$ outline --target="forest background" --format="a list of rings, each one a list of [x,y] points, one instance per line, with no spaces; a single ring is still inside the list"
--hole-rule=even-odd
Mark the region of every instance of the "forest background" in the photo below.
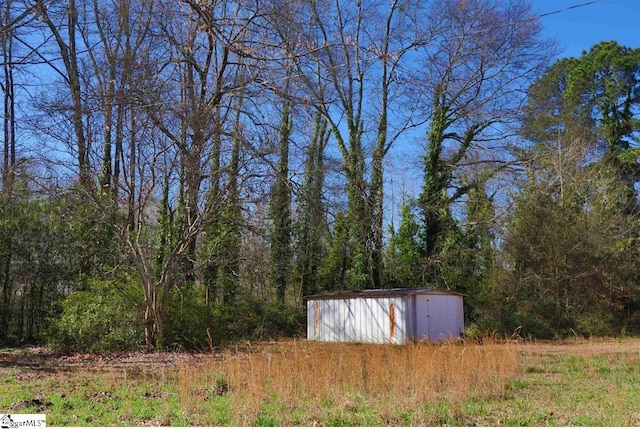
[[[640,50],[610,41],[600,42],[577,58],[558,59],[557,43],[542,36],[541,18],[528,1],[476,0],[321,2],[309,0],[65,0],[4,0],[0,14],[1,88],[3,97],[2,158],[0,201],[0,342],[41,342],[70,351],[196,348],[242,339],[298,335],[304,332],[304,296],[333,290],[405,287],[437,287],[464,293],[468,335],[510,334],[539,337],[636,334],[640,329],[638,163]]]

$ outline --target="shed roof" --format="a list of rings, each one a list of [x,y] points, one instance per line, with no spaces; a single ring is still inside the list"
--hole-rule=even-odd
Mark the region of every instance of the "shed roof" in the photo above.
[[[303,298],[306,300],[327,300],[334,299],[357,298],[367,298],[392,297],[418,295],[439,294],[462,296],[464,296],[464,294],[452,291],[434,288],[396,288],[394,289],[372,289],[345,291],[341,291],[329,292],[321,294],[311,295]]]

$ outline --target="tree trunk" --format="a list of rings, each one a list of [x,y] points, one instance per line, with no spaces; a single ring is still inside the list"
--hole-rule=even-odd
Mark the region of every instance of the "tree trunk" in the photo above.
[[[324,214],[324,205],[322,201],[322,194],[324,187],[324,151],[330,137],[330,131],[328,133],[326,120],[318,113],[315,123],[314,131],[305,162],[305,177],[300,194],[300,199],[298,204],[297,243],[296,257],[297,271],[300,281],[301,298],[318,292],[318,271],[320,262],[324,256],[322,238],[326,220]]]
[[[82,99],[80,76],[78,61],[76,41],[76,30],[78,18],[78,12],[75,0],[69,0],[67,11],[67,33],[68,45],[65,41],[58,28],[48,14],[48,5],[44,3],[44,0],[37,0],[37,4],[41,17],[51,31],[58,46],[62,61],[63,61],[71,97],[72,106],[71,116],[76,139],[77,159],[81,184],[90,189],[94,187],[90,177],[89,152],[83,124],[84,114]]]
[[[280,304],[284,304],[289,273],[291,254],[291,219],[290,212],[291,194],[289,182],[289,140],[292,127],[292,119],[289,107],[285,100],[280,126],[279,160],[275,177],[275,182],[273,186],[270,204],[270,213],[273,224],[271,232],[270,262],[271,266],[270,277],[271,283],[275,287],[277,300]]]
[[[4,149],[3,154],[2,185],[2,191],[6,198],[10,198],[12,191],[15,173],[16,153],[16,143],[15,134],[16,130],[15,113],[14,83],[13,74],[13,31],[10,30],[0,33],[0,37],[2,42],[2,52],[4,83],[1,85],[4,90],[3,95],[3,137]],[[9,22],[11,15],[11,0],[7,0],[5,9],[3,12],[5,22]]]

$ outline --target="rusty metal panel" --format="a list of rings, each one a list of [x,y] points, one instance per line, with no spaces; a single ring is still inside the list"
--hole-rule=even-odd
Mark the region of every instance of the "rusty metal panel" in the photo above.
[[[392,342],[395,340],[396,336],[396,331],[395,310],[395,306],[393,302],[389,304],[389,308],[390,334],[390,338]]]

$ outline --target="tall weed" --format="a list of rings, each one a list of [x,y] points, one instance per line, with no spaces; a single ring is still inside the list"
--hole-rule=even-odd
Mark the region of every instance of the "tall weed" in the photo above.
[[[233,422],[239,425],[258,425],[266,419],[280,425],[305,425],[324,424],[335,419],[352,424],[427,424],[436,422],[427,404],[438,403],[458,404],[471,396],[497,397],[503,394],[509,380],[518,374],[518,352],[514,345],[489,342],[482,345],[475,344],[409,345],[405,346],[292,342],[258,348],[224,352],[221,356],[211,357],[201,362],[184,362],[180,369],[180,385],[183,404],[190,404],[190,412],[198,414],[198,398],[211,395],[224,396]],[[413,411],[422,406],[426,412],[417,414]],[[266,405],[270,414],[265,414]]]

